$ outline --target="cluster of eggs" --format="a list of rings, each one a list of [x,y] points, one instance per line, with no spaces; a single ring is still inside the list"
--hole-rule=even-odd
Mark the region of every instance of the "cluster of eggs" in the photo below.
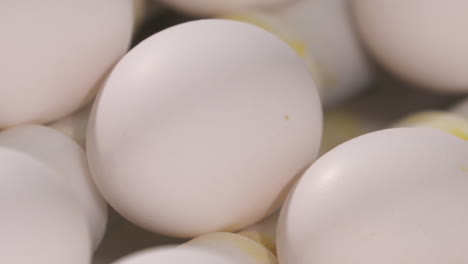
[[[3,33],[0,49],[0,263],[107,264],[191,263],[196,264],[420,263],[461,263],[468,262],[468,107],[468,100],[442,110],[468,92],[468,37],[463,33],[468,27],[468,2],[459,1],[343,0],[65,0],[25,1],[1,0],[0,5],[0,28]],[[101,261],[93,255],[115,226],[117,215],[152,233],[180,239],[177,244],[154,247],[119,258]],[[135,44],[131,42],[143,25],[170,8],[196,19],[166,28]],[[399,83],[384,84],[377,97],[370,87],[384,78],[382,71],[418,87],[415,91]]]

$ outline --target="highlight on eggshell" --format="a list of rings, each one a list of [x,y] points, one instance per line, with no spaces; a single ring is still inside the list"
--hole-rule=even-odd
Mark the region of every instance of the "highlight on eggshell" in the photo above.
[[[86,146],[86,133],[87,125],[92,106],[92,104],[89,104],[82,109],[75,113],[57,121],[49,125],[49,127],[53,128],[61,132],[65,135],[71,138],[81,146],[84,150]]]
[[[279,207],[299,173],[315,160],[320,143],[322,124],[322,111],[316,87],[304,63],[286,44],[271,34],[257,27],[234,21],[211,19],[185,23],[162,31],[142,42],[126,55],[114,69],[93,107],[87,133],[87,152],[93,177],[100,191],[113,208],[129,220],[146,229],[169,236],[190,238],[216,231],[236,231],[258,222]]]
[[[394,127],[428,127],[437,129],[448,133],[468,141],[468,120],[460,115],[454,113],[443,111],[425,111],[421,112],[415,113],[406,117],[392,125]]]
[[[317,83],[322,100],[325,106],[338,103],[364,90],[373,78],[373,69],[357,37],[349,15],[348,0],[302,0],[294,3],[282,9],[273,11],[251,10],[229,14],[221,16],[230,19],[239,20],[259,26],[275,34],[289,44],[304,60],[309,67]]]
[[[396,128],[370,133],[351,140],[335,148],[317,160],[306,172],[289,195],[281,211],[278,227],[277,240],[279,263],[297,264],[308,263],[420,263],[437,264],[442,259],[447,263],[468,261],[468,229],[465,224],[468,220],[468,159],[468,144],[463,140],[438,130],[426,128]]]
[[[103,237],[106,228],[107,214],[107,204],[100,194],[91,178],[85,152],[74,141],[61,133],[51,128],[38,125],[25,125],[4,130],[0,134],[0,146],[16,150],[29,156],[47,166],[55,172],[53,180],[62,184],[64,189],[78,202],[78,208],[74,209],[81,212],[86,216],[89,225],[93,248],[96,249]]]
[[[161,0],[160,2],[180,11],[186,13],[193,15],[202,16],[208,16],[224,14],[237,11],[248,10],[256,8],[265,9],[278,9],[283,8],[287,6],[301,0],[221,0],[223,1],[217,0]]]
[[[0,4],[0,30],[3,40],[0,45],[0,69],[2,73],[0,79],[0,129],[27,123],[49,123],[70,114],[88,102],[94,96],[102,81],[115,64],[126,52],[130,43],[133,25],[132,0],[82,0],[78,1],[70,0],[21,1],[11,0],[2,0]]]
[[[2,213],[0,229],[0,263],[37,263],[60,264],[66,263],[75,264],[89,263],[92,255],[92,242],[87,220],[73,196],[61,183],[55,180],[57,172],[28,155],[19,151],[2,146],[0,146],[0,209]]]
[[[177,248],[191,248],[206,252],[210,252],[212,254],[221,256],[226,259],[232,260],[236,263],[249,264],[278,264],[278,260],[273,253],[261,244],[244,236],[237,234],[222,232],[217,232],[203,235],[181,245]]]
[[[368,1],[364,0],[353,0],[352,3],[355,20],[361,36],[364,42],[376,59],[387,69],[403,79],[418,85],[422,88],[445,93],[468,93],[468,76],[466,72],[468,65],[468,35],[464,34],[468,26],[468,17],[465,13],[468,9],[468,2],[455,0],[437,1],[417,0],[413,1],[397,0],[393,1],[383,0]]]

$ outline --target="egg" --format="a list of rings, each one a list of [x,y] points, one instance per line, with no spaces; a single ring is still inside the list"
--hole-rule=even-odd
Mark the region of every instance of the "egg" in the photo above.
[[[256,8],[268,8],[266,9],[275,8],[280,8],[300,0],[221,0],[223,1],[217,0],[161,0],[161,2],[182,12],[194,15],[202,16],[211,15],[217,15],[234,11],[245,10]]]
[[[97,248],[103,238],[106,227],[107,213],[107,205],[97,189],[91,177],[88,166],[85,153],[74,141],[54,129],[38,125],[24,125],[5,130],[0,133],[0,146],[9,148],[23,153],[40,162],[55,172],[53,175],[54,180],[64,185],[63,189],[69,193],[78,204],[75,210],[80,211],[85,215],[89,226],[89,232],[92,241],[93,249]]]
[[[425,263],[430,264],[443,263],[464,263],[468,261],[468,191],[468,145],[465,141],[451,135],[430,128],[396,128],[370,133],[348,141],[332,150],[316,161],[304,174],[288,197],[281,211],[278,227],[278,255],[280,263],[296,264],[309,263],[383,263]]]
[[[468,141],[468,120],[462,116],[457,114],[446,111],[423,111],[409,115],[392,125],[394,127],[428,127],[440,130],[461,138]]]
[[[347,0],[302,0],[294,3],[282,9],[270,11],[260,10],[251,10],[224,15],[226,18],[243,21],[254,24],[274,33],[294,48],[307,64],[317,83],[322,101],[325,106],[335,105],[361,92],[367,88],[374,76],[374,70],[366,55],[356,34],[349,13]]]
[[[278,264],[277,258],[264,246],[250,239],[238,234],[218,232],[203,235],[181,245],[177,248],[191,248],[206,252],[210,252],[212,254],[222,256],[225,260],[222,261],[230,260],[235,263],[244,264]]]
[[[468,9],[468,1],[447,0],[449,1],[424,0],[409,1],[399,0],[391,1],[385,0],[353,0],[353,13],[362,38],[373,55],[383,66],[401,78],[418,85],[423,88],[445,93],[468,93],[468,76],[465,71],[468,66],[468,36],[465,32],[468,27],[468,17],[466,13]]]
[[[111,264],[152,264],[156,263],[175,264],[243,264],[246,262],[241,262],[237,259],[231,259],[219,254],[213,254],[213,252],[208,252],[195,248],[184,248],[163,247],[159,248],[153,248],[132,254],[117,261]]]
[[[114,65],[127,51],[132,33],[133,23],[132,1],[126,0],[58,0],[28,1],[2,0],[0,4],[0,31],[2,35],[0,46],[0,129],[27,123],[47,123],[61,118],[78,109],[93,97],[108,73]]]
[[[209,19],[185,23],[165,30],[145,40],[126,55],[115,68],[93,106],[87,133],[87,152],[93,177],[104,198],[122,215],[139,226],[154,232],[170,236],[189,238],[216,231],[235,231],[256,223],[279,207],[298,174],[315,160],[320,143],[322,124],[322,112],[316,87],[304,63],[287,45],[270,33],[248,24],[227,20]]]
[[[37,263],[60,264],[66,263],[75,264],[89,263],[92,254],[91,249],[91,241],[86,217],[78,208],[75,198],[68,191],[63,184],[54,180],[55,172],[50,168],[26,154],[0,145],[0,208],[1,212],[0,229],[0,263]]]

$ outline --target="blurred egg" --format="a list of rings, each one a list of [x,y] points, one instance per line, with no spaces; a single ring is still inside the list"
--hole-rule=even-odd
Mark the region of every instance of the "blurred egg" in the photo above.
[[[0,145],[0,209],[1,213],[0,224],[0,263],[36,263],[59,264],[67,263],[72,264],[78,264],[89,263],[92,254],[90,234],[85,215],[77,207],[76,200],[61,183],[54,181],[54,171],[26,154],[4,147]]]
[[[298,56],[284,43],[271,34],[248,24],[224,20],[200,20],[179,25],[160,32],[139,44],[117,65],[95,103],[88,126],[87,151],[93,176],[98,187],[106,199],[118,212],[131,221],[151,231],[175,237],[193,237],[215,231],[236,231],[259,221],[279,207],[296,176],[316,158],[321,138],[322,114],[316,87],[306,68]]]
[[[335,148],[316,161],[306,172],[289,195],[281,212],[278,227],[278,255],[280,263],[296,264],[311,263],[359,263],[363,264],[372,263],[392,264],[421,263],[434,264],[443,263],[464,263],[468,261],[468,176],[468,144],[459,138],[433,129],[423,128],[396,128],[371,133],[351,140]]]
[[[381,64],[401,78],[417,84],[424,88],[442,92],[468,92],[468,75],[465,71],[468,67],[468,35],[466,34],[468,26],[468,1],[449,0],[445,1],[433,0],[415,0],[411,1],[399,0],[390,1],[386,0],[353,0],[353,9],[357,25],[364,41]]]
[[[400,120],[391,126],[396,127],[428,127],[437,129],[448,133],[468,141],[468,120],[467,120],[461,116],[454,113],[442,111],[424,111],[422,112],[414,113]]]
[[[289,44],[306,62],[317,83],[322,100],[325,106],[335,104],[360,92],[366,88],[373,77],[373,70],[357,38],[349,15],[348,0],[301,0],[283,9],[272,11],[249,11],[230,14],[225,16],[226,18],[243,21],[257,25],[277,35]]]
[[[153,264],[157,263],[172,264],[246,264],[248,263],[242,262],[235,258],[226,258],[226,256],[208,251],[201,250],[197,248],[189,248],[191,247],[183,248],[164,247],[160,248],[154,248],[135,253],[114,262],[111,264]]]
[[[215,255],[223,256],[226,260],[236,261],[233,263],[246,264],[278,264],[276,257],[265,247],[255,241],[238,234],[219,232],[215,232],[198,237],[179,246],[179,248],[189,248],[198,249],[201,251],[209,252]]]
[[[0,146],[11,148],[26,154],[39,161],[50,168],[55,172],[54,176],[54,180],[63,184],[77,202],[87,218],[90,226],[94,249],[96,249],[103,237],[106,228],[107,212],[107,205],[98,191],[91,177],[88,167],[86,155],[82,149],[72,140],[54,129],[38,125],[24,125],[5,130],[0,133]]]
[[[53,121],[72,113],[91,99],[103,80],[114,65],[127,50],[131,37],[133,24],[132,1],[126,0],[54,0],[32,1],[1,0],[0,5],[0,31],[2,35],[0,46],[0,129],[26,123],[45,123]]]
[[[180,11],[194,15],[217,15],[235,11],[246,10],[254,8],[280,8],[300,0],[161,0],[159,1]]]

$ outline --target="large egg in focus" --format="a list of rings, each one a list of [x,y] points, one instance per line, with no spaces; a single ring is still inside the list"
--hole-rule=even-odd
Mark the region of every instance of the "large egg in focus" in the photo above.
[[[288,45],[268,32],[249,24],[224,20],[201,20],[178,25],[156,34],[141,43],[126,55],[115,68],[94,105],[88,126],[87,151],[93,176],[98,187],[109,203],[127,219],[151,231],[177,237],[193,237],[215,231],[235,231],[257,222],[275,210],[282,202],[296,176],[316,158],[320,144],[322,125],[322,113],[317,89],[306,66]]]
[[[400,264],[418,263],[435,264],[442,263],[464,263],[468,261],[468,163],[468,144],[463,140],[443,132],[428,128],[399,128],[384,130],[367,134],[351,140],[335,148],[316,161],[306,172],[291,192],[282,209],[278,226],[278,254],[280,263],[296,264],[311,263],[363,263]]]
[[[0,46],[0,129],[26,123],[46,123],[63,117],[73,112],[92,98],[108,73],[115,64],[128,49],[133,27],[133,19],[132,0],[58,0],[28,1],[2,0],[0,4],[0,31],[2,35]]]
[[[445,1],[435,0],[415,0],[411,1],[399,0],[353,0],[354,15],[361,35],[365,43],[381,64],[401,78],[431,90],[449,93],[460,92],[468,93],[468,75],[465,71],[468,67],[468,36],[467,32],[468,24],[468,1],[450,0]]]

